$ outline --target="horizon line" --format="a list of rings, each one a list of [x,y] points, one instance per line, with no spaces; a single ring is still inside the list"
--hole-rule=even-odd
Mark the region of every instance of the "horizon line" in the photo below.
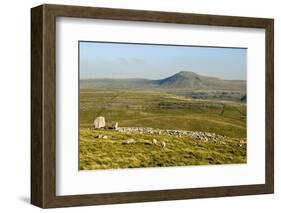
[[[172,75],[162,78],[155,79],[147,78],[138,77],[124,78],[105,77],[91,78],[80,78],[80,76],[79,75],[79,80],[98,80],[98,79],[102,80],[106,79],[117,80],[125,80],[129,79],[132,80],[136,79],[135,80],[139,79],[144,80],[160,80],[165,79],[180,73],[183,72],[187,73],[191,73],[195,74],[199,76],[205,77],[214,78],[221,80],[234,81],[247,81],[247,79],[227,79],[215,76],[211,76],[199,74],[195,72],[191,71],[179,71]]]

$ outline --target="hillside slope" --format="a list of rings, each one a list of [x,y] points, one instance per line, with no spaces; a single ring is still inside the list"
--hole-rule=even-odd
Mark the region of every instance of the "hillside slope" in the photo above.
[[[83,89],[170,89],[201,90],[223,90],[242,91],[246,91],[246,81],[240,80],[225,80],[217,78],[205,76],[200,75],[193,72],[185,71],[181,71],[169,77],[162,79],[156,80],[133,78],[135,79],[109,79],[111,78],[103,79],[80,79],[80,88]]]

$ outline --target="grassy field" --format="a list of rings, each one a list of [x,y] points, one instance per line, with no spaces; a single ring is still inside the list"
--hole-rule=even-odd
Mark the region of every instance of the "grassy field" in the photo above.
[[[95,90],[80,90],[80,169],[86,170],[91,169],[134,168],[142,167],[199,165],[214,164],[242,163],[246,163],[246,144],[240,141],[245,141],[246,135],[246,107],[245,103],[231,101],[213,100],[191,99],[161,91],[139,91],[113,90],[109,91]],[[187,137],[177,137],[166,135],[157,135],[131,134],[121,133],[114,130],[91,130],[94,118],[98,116],[105,116],[106,122],[117,121],[120,127],[149,127],[161,129],[171,129],[197,131],[214,133],[224,136],[225,139],[220,143],[208,142],[204,142]],[[153,139],[165,142],[166,146],[165,148],[152,143]],[[136,142],[131,144],[123,143],[127,140],[133,138]],[[106,138],[99,138],[99,135],[106,136]]]

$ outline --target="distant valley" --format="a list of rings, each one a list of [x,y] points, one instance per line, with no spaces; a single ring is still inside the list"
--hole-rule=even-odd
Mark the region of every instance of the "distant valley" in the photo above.
[[[117,79],[104,78],[96,79],[80,79],[80,89],[111,90],[151,90],[159,90],[164,91],[168,93],[175,94],[180,96],[189,97],[196,99],[211,99],[234,100],[238,100],[244,102],[246,101],[246,81],[242,80],[226,80],[218,78],[200,75],[196,73],[188,71],[181,71],[169,77],[157,80],[143,79],[139,78]]]

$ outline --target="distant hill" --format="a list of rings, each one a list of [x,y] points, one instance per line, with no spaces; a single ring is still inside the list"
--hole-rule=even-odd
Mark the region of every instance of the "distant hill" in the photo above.
[[[84,79],[80,80],[80,88],[83,89],[139,89],[150,88],[154,88],[158,86],[158,84],[155,80],[143,79],[137,79],[139,78],[133,79],[134,78],[128,79],[108,79],[101,78],[97,79]]]
[[[225,80],[213,77],[204,76],[188,71],[181,71],[169,77],[162,79],[157,80],[141,79],[137,78],[131,79],[84,79],[80,80],[80,88],[83,89],[154,89],[177,90],[205,90],[220,90],[237,91],[246,92],[246,81],[240,80]]]
[[[199,75],[193,72],[183,71],[180,72],[172,76],[158,81],[160,87],[165,88],[169,88],[173,89],[174,88],[189,89],[212,90],[244,90],[246,87],[246,82],[241,80],[225,80],[213,77],[211,77]]]

